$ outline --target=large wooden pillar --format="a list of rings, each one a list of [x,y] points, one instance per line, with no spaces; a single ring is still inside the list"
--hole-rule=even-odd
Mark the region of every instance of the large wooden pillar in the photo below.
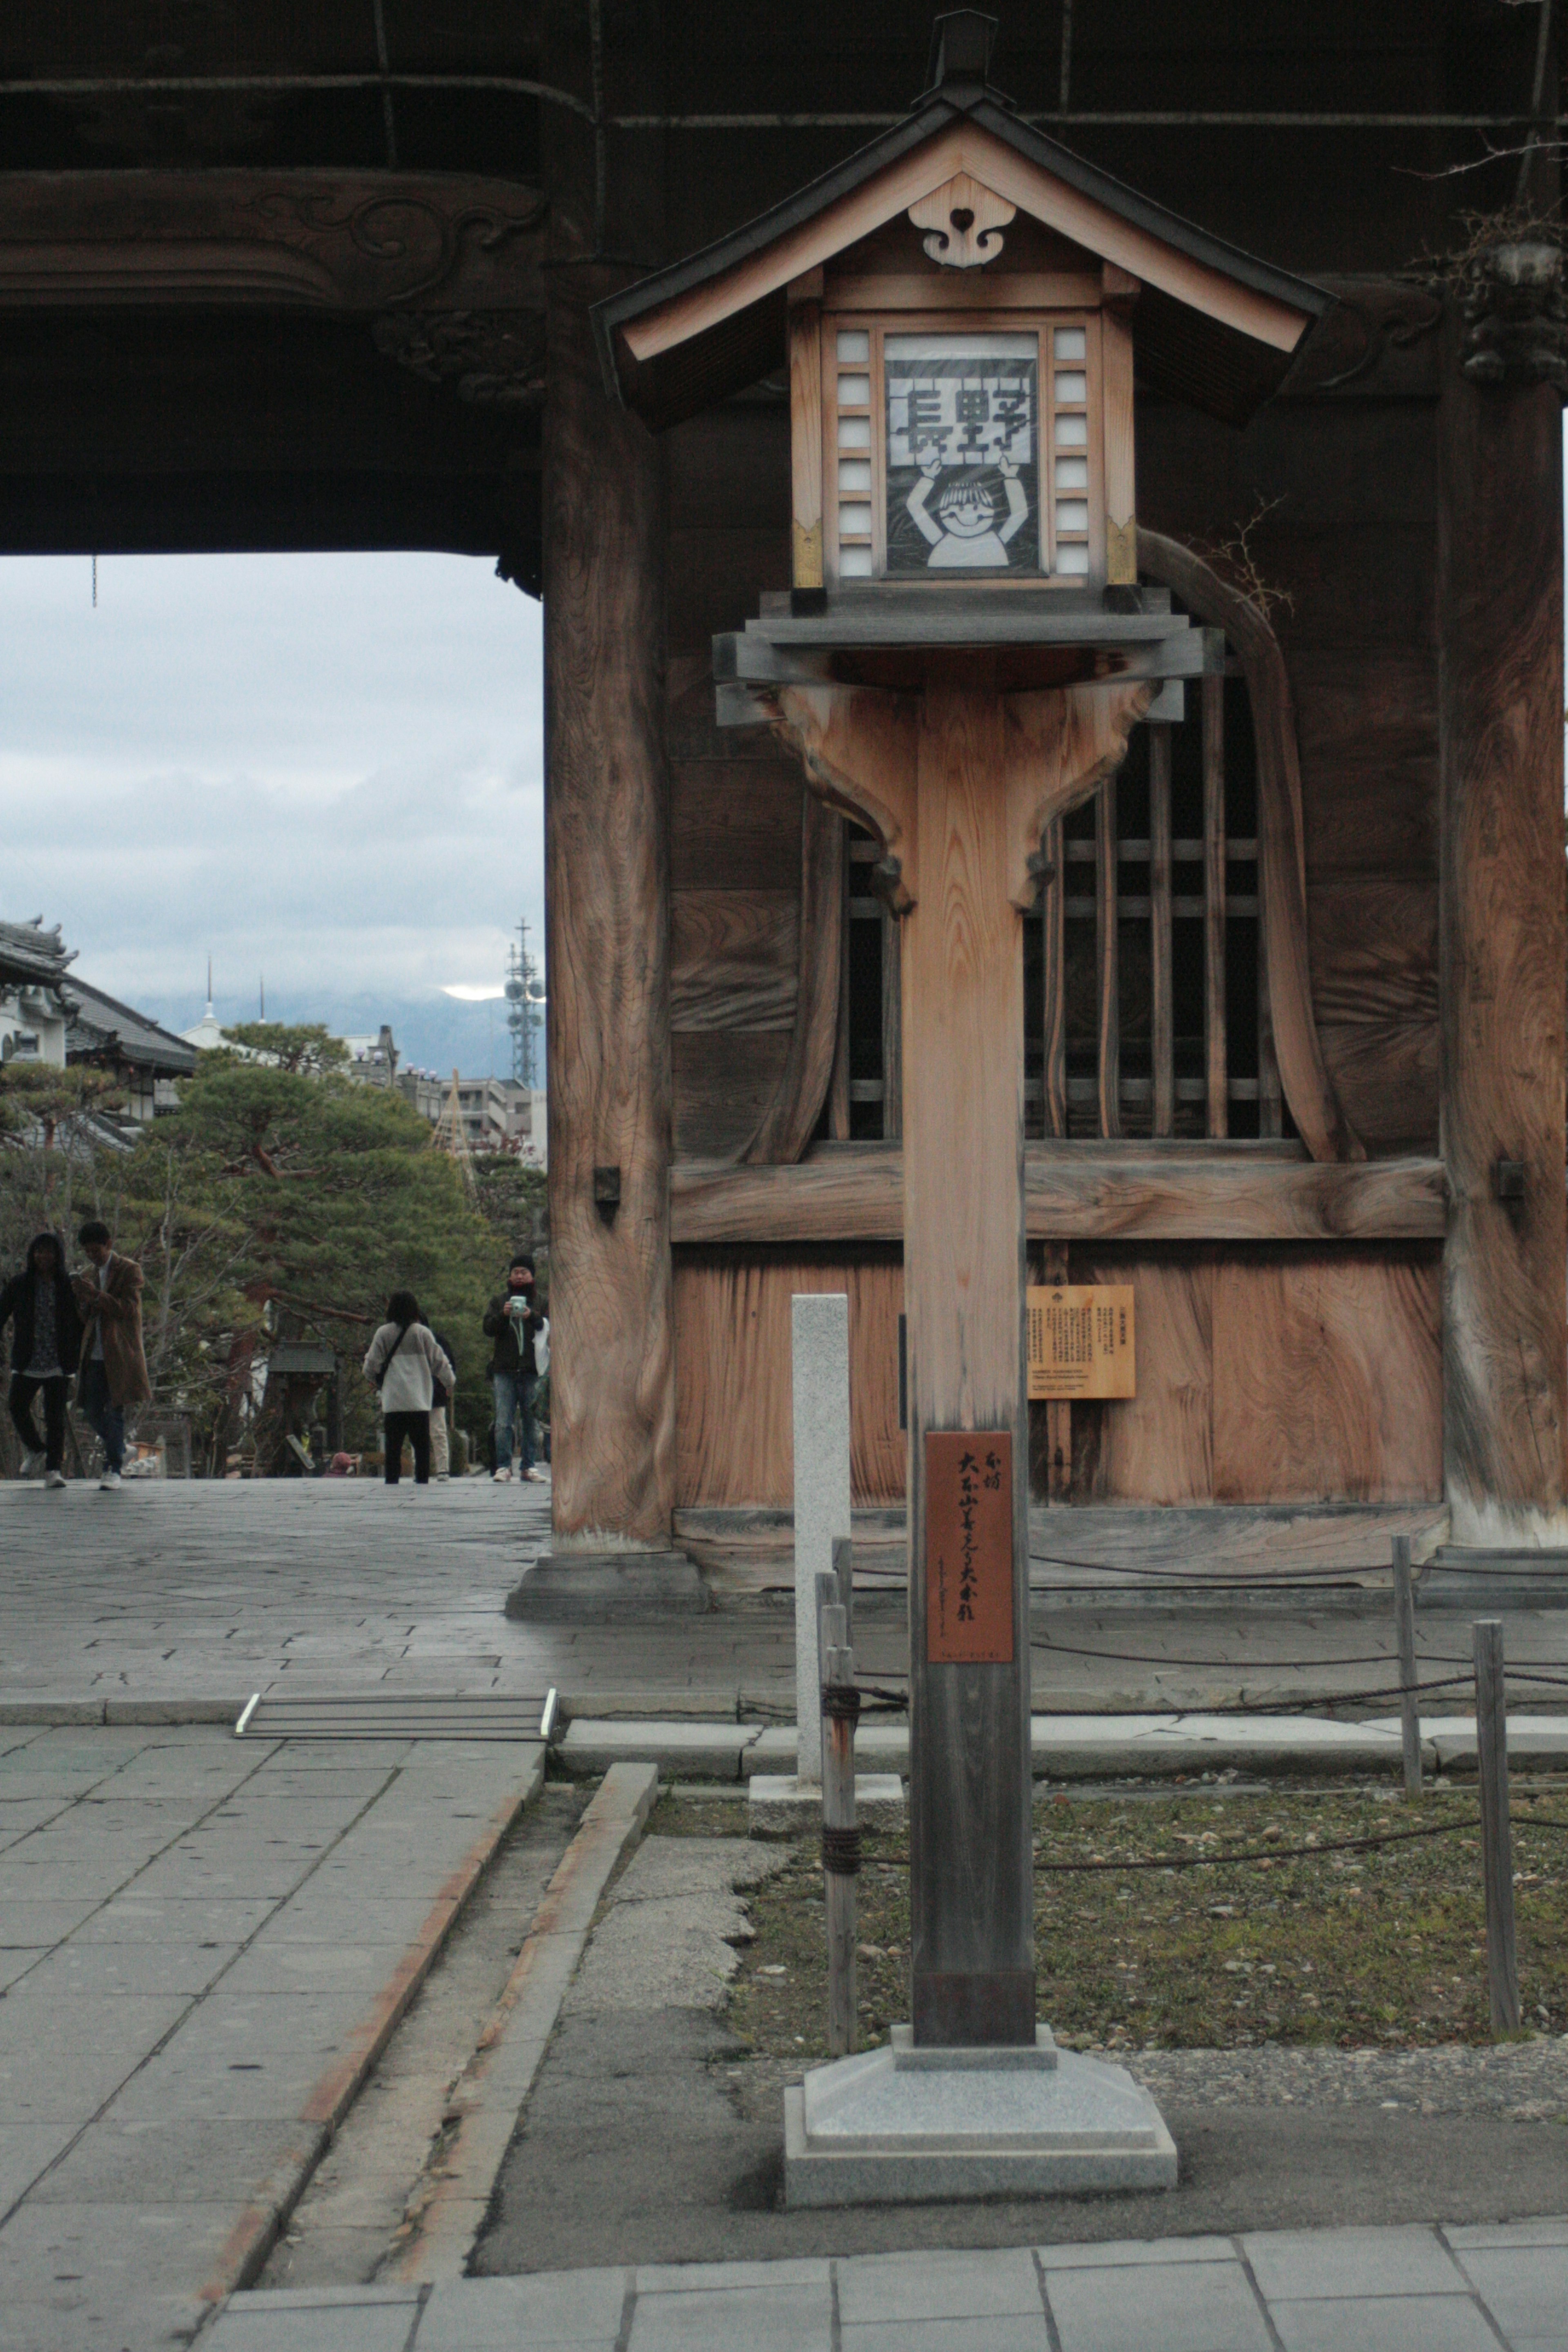
[[[1445,1482],[1455,1544],[1525,1548],[1568,1543],[1568,1233],[1564,1178],[1564,929],[1562,346],[1550,315],[1561,264],[1544,247],[1495,248],[1460,321],[1450,319],[1441,413],[1439,535],[1441,1137],[1451,1196],[1444,1261]]]
[[[552,236],[547,294],[548,369],[543,453],[549,1161],[551,1234],[552,1515],[556,1548],[668,1544],[675,1491],[675,1414],[668,1199],[671,1118],[668,989],[668,784],[664,746],[663,501],[661,452],[647,427],[606,394],[586,309],[629,274],[596,257],[607,248],[626,256],[626,223],[657,236],[659,157],[637,152],[606,183],[604,152],[588,124],[559,107],[545,110]],[[640,6],[617,18],[615,54],[587,51],[604,34],[594,13],[555,4],[545,12],[551,56],[562,86],[589,89],[658,47],[657,10]]]

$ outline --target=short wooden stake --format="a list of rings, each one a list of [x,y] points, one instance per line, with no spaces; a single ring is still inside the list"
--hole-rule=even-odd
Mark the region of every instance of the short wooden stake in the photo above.
[[[1393,1539],[1393,1567],[1401,1693],[1401,1716],[1405,1782],[1407,1798],[1420,1795],[1423,1784],[1421,1740],[1416,1685],[1415,1613],[1410,1538],[1397,1535]]]
[[[1503,1632],[1500,1620],[1482,1620],[1472,1623],[1481,1823],[1481,1838],[1491,2024],[1494,2034],[1518,2031],[1521,2021],[1515,1927],[1510,1809]]]
[[[847,1645],[845,1610],[837,1605],[822,1608],[819,1623],[823,1678],[823,1850],[829,1973],[828,2047],[831,2057],[852,2053],[857,2040],[856,1916],[855,1878],[859,1867],[859,1835],[856,1818],[855,1726],[859,1706],[852,1650]]]

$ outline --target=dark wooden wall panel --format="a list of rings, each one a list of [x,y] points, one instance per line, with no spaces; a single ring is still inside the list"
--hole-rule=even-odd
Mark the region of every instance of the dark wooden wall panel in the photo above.
[[[745,1147],[771,1099],[785,1064],[798,991],[803,784],[798,767],[766,729],[720,730],[715,724],[710,640],[716,630],[743,626],[763,589],[788,584],[788,416],[781,407],[743,403],[712,412],[665,436],[668,504],[667,743],[670,765],[671,1019],[676,1156],[731,1159]]]
[[[1435,409],[1427,400],[1279,402],[1237,434],[1153,402],[1140,407],[1140,510],[1146,523],[1204,549],[1222,547],[1255,517],[1247,547],[1263,583],[1282,596],[1270,612],[1289,673],[1301,766],[1312,992],[1323,1055],[1351,1123],[1374,1156],[1436,1149],[1436,658],[1434,590],[1436,547]]]
[[[1193,1253],[1180,1258],[1099,1259],[1076,1250],[1070,1256],[1070,1279],[1075,1283],[1131,1283],[1134,1290],[1137,1394],[1133,1399],[1073,1407],[1073,1497],[1078,1501],[1191,1505],[1213,1500],[1213,1298],[1215,1265],[1207,1255]]]
[[[678,1507],[761,1507],[788,1509],[793,1504],[791,1300],[796,1293],[847,1293],[849,1303],[852,1492],[856,1503],[883,1504],[901,1499],[905,1486],[906,1440],[898,1426],[897,1327],[902,1306],[902,1267],[896,1252],[852,1264],[827,1257],[725,1253],[678,1255],[675,1276],[676,1359],[678,1402]]]

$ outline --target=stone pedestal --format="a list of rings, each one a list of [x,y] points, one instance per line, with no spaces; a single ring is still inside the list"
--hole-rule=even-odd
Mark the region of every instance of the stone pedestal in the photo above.
[[[1177,2150],[1152,2096],[1122,2069],[1084,2055],[1058,2051],[1048,2028],[1040,2026],[1035,2047],[915,2046],[909,2026],[894,2026],[890,2045],[815,2068],[785,2095],[785,2203],[792,2208],[900,2201],[1173,2188],[1177,2179]]]
[[[752,1836],[788,1836],[821,1824],[823,1816],[823,1787],[800,1781],[795,1776],[753,1774],[747,1782],[748,1833]],[[857,1822],[862,1828],[904,1828],[907,1823],[907,1802],[902,1777],[895,1773],[857,1773],[855,1783]]]

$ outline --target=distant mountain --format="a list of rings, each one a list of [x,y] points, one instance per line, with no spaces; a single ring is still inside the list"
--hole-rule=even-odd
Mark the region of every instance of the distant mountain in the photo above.
[[[468,1004],[434,992],[409,998],[326,994],[312,998],[290,990],[268,988],[267,1018],[289,1023],[321,1021],[339,1035],[375,1034],[384,1022],[391,1024],[402,1065],[428,1068],[447,1076],[456,1067],[464,1076],[510,1076],[510,1037],[506,1026],[504,1000]],[[144,998],[136,1008],[179,1034],[200,1020],[205,1006],[188,997]],[[220,995],[215,1001],[215,1017],[221,1023],[240,1023],[258,1018],[256,999],[237,1002]],[[544,1085],[544,1036],[542,1024],[535,1034],[536,1084]]]

